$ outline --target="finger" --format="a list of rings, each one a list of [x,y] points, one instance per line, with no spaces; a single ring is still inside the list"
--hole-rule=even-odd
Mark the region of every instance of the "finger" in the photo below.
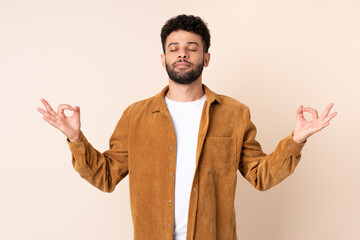
[[[303,107],[301,104],[297,110],[296,115],[297,113],[297,119],[300,119],[305,120],[303,114]]]
[[[74,106],[76,107],[73,107],[74,112],[79,112],[80,111],[80,107],[78,106]]]
[[[74,109],[68,104],[60,104],[58,107],[58,112],[56,113],[60,114],[58,113],[64,114],[64,111],[65,109],[72,110]]]
[[[74,114],[75,116],[80,115],[80,107],[78,106],[76,106],[72,108],[74,112]]]
[[[43,114],[44,111],[45,113],[45,110],[41,109],[43,108],[37,107],[37,111]]]
[[[328,122],[337,115],[337,112],[335,112],[331,114],[324,119],[327,123]]]
[[[55,121],[54,118],[50,118],[46,116],[44,116],[43,119],[56,128],[59,129],[60,125],[56,118],[55,117]]]
[[[50,120],[50,119],[54,121],[58,121],[57,120],[56,116],[55,116],[40,108],[37,108],[38,111],[44,115],[44,117],[45,117]]]
[[[323,113],[321,114],[320,118],[325,118],[329,113],[334,104],[335,103],[330,103],[325,109]]]
[[[326,123],[319,124],[319,125],[315,127],[311,130],[312,134],[317,132],[329,125],[331,124],[328,122],[324,122]]]
[[[51,107],[49,103],[43,98],[40,99],[43,104],[48,112],[51,114],[56,115],[56,113]]]
[[[308,112],[312,114],[313,119],[318,119],[318,115],[317,110],[314,109],[309,107],[305,107],[307,108],[303,108],[303,111]]]
[[[48,112],[47,112],[41,108],[39,106],[37,109],[38,113],[39,112],[45,116],[45,114],[48,114]]]

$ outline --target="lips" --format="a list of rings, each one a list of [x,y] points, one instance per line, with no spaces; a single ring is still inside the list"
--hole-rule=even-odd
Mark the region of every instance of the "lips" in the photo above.
[[[191,64],[184,62],[179,62],[175,64],[175,67],[180,68],[187,68],[191,66]]]

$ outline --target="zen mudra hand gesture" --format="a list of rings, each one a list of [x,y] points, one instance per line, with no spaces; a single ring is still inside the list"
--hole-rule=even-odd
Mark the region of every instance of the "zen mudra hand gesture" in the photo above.
[[[314,108],[300,106],[297,111],[296,122],[294,127],[294,131],[293,140],[298,143],[301,143],[305,141],[309,137],[313,134],[319,131],[330,124],[330,120],[336,116],[338,112],[331,113],[329,116],[329,113],[334,104],[330,103],[325,109],[323,113],[322,113],[319,118],[317,110],[313,109]],[[312,114],[312,118],[311,121],[306,121],[306,120],[303,115],[304,112],[308,112]]]
[[[41,101],[45,107],[46,111],[41,108],[37,108],[38,111],[44,115],[43,119],[53,126],[61,131],[71,142],[75,142],[79,140],[81,123],[80,122],[80,107],[77,106],[73,107],[68,104],[60,104],[56,113],[50,105],[46,100],[42,98]],[[68,117],[64,114],[64,110],[73,111],[73,116]]]

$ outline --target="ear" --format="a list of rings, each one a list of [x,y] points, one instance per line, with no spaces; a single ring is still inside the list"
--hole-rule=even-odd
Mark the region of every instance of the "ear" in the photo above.
[[[161,54],[161,60],[163,68],[165,68],[165,62],[166,58],[165,54]]]
[[[209,64],[210,60],[210,53],[204,53],[204,65],[206,68]]]

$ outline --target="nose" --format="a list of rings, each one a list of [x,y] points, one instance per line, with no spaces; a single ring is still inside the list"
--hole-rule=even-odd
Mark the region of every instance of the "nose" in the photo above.
[[[179,53],[178,58],[181,59],[181,58],[186,59],[188,58],[188,56],[186,52],[187,51],[181,50],[183,51],[179,51]]]

